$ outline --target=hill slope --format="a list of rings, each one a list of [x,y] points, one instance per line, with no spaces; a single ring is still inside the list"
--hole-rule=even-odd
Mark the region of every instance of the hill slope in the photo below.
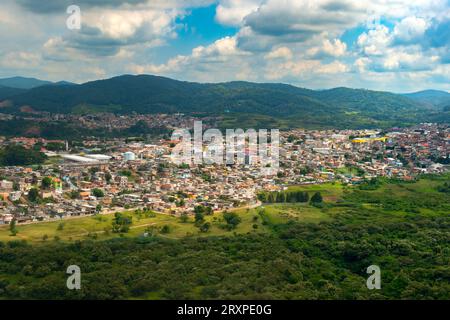
[[[40,80],[35,78],[17,77],[9,77],[11,78],[6,78],[0,79],[0,86],[10,87],[11,88],[26,89],[30,89],[41,86],[51,84],[53,83],[49,81]]]
[[[438,107],[444,107],[449,106],[450,108],[450,93],[444,91],[434,90],[424,90],[426,91],[421,91],[413,93],[407,94],[405,94],[405,96],[413,100],[433,106]]]
[[[10,87],[0,86],[0,100],[2,100],[7,99],[15,95],[17,95],[25,92],[27,90],[23,89],[13,88]]]
[[[23,105],[31,106],[34,110],[58,113],[98,112],[105,111],[125,114],[133,112],[144,113],[172,113],[179,112],[197,114],[220,115],[239,124],[245,118],[255,117],[257,124],[262,122],[273,125],[323,127],[378,127],[416,123],[434,118],[448,122],[448,116],[441,117],[438,110],[430,106],[413,100],[405,96],[384,92],[343,88],[319,91],[305,89],[283,84],[237,82],[206,84],[178,81],[167,78],[148,75],[131,76],[126,75],[104,80],[94,81],[78,85],[43,86],[31,89],[23,93],[10,98],[13,102],[16,111]]]

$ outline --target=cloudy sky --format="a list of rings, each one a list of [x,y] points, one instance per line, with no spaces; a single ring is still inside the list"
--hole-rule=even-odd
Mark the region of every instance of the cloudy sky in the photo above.
[[[432,88],[450,91],[450,0],[182,0],[2,0],[0,4],[0,77],[20,75],[56,81],[61,80],[82,82],[124,74],[156,74],[183,80],[206,82],[219,82],[233,80],[243,80],[261,82],[282,82],[310,88],[327,88],[341,86],[405,92]],[[79,5],[81,12],[81,30],[71,30],[66,26],[68,5]]]

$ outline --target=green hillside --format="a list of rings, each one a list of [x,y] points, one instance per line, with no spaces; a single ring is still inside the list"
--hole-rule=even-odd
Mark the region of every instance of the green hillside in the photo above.
[[[4,86],[12,88],[23,89],[29,89],[41,86],[52,84],[52,82],[48,81],[46,81],[34,78],[20,77],[11,77],[9,78],[4,78],[0,79],[0,86]]]
[[[7,99],[11,97],[25,92],[26,90],[24,89],[14,88],[3,86],[0,85],[0,101],[3,100]]]
[[[319,91],[305,89],[283,84],[237,82],[206,84],[178,81],[167,78],[147,75],[132,76],[125,75],[109,79],[90,82],[79,85],[46,86],[35,88],[9,98],[13,103],[13,107],[3,109],[11,113],[18,112],[20,107],[26,105],[37,111],[48,111],[54,113],[69,113],[110,112],[125,114],[133,112],[142,113],[181,113],[214,115],[224,117],[224,122],[230,125],[234,123],[247,126],[246,118],[254,123],[257,116],[262,121],[278,127],[336,127],[340,128],[363,127],[385,127],[399,125],[406,125],[436,119],[443,122],[449,121],[448,115],[427,105],[412,100],[404,96],[386,92],[343,88]],[[257,126],[261,123],[256,119]]]
[[[413,93],[405,94],[405,96],[415,101],[432,106],[439,108],[446,107],[450,107],[450,93],[444,91],[434,90],[426,90],[422,91]]]

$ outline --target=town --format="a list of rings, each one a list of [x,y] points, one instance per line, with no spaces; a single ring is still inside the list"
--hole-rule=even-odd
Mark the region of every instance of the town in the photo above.
[[[0,168],[0,224],[8,224],[14,220],[20,224],[140,209],[175,215],[192,214],[200,206],[211,212],[258,205],[258,193],[262,191],[280,191],[291,185],[314,184],[337,181],[346,184],[358,184],[379,177],[394,177],[404,180],[413,180],[418,174],[446,172],[449,167],[450,127],[445,124],[422,124],[411,127],[386,130],[311,130],[297,129],[280,132],[279,169],[271,175],[262,172],[256,161],[230,165],[185,163],[175,164],[170,154],[179,141],[173,141],[166,137],[153,138],[152,142],[126,138],[92,138],[79,141],[51,140],[21,137],[11,138],[0,137],[0,148],[12,145],[19,145],[27,149],[38,150],[46,155],[46,161],[40,165],[6,166]],[[184,120],[178,116],[175,124],[192,125],[192,119]],[[202,152],[207,152],[207,145]]]

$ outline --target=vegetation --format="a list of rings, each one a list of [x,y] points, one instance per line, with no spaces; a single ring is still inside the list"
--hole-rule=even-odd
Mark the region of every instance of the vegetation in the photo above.
[[[442,186],[438,186],[437,189],[440,192],[446,193],[450,193],[450,182],[445,182]]]
[[[241,222],[242,221],[241,219],[236,213],[232,212],[224,212],[223,215],[223,217],[226,222],[226,226],[225,226],[228,230],[232,230],[236,228]]]
[[[54,113],[83,113],[112,112],[121,114],[138,113],[174,113],[179,112],[209,116],[220,116],[224,118],[221,126],[226,127],[280,128],[298,126],[321,128],[326,127],[342,128],[361,127],[387,127],[397,125],[405,125],[432,120],[440,122],[449,122],[448,113],[401,95],[384,92],[343,88],[315,91],[282,84],[263,84],[243,82],[235,82],[215,84],[204,84],[183,82],[165,78],[146,75],[134,76],[127,75],[105,80],[95,81],[82,85],[60,86],[44,86],[12,96],[12,107],[6,108],[10,113],[19,113],[18,106],[28,105],[37,111],[46,111]],[[127,135],[138,135],[144,133],[164,132],[166,128],[149,128],[143,123],[139,123],[126,131]],[[60,134],[83,134],[82,129],[66,124]],[[52,124],[44,124],[41,134],[58,134]],[[99,130],[98,134],[107,134]]]
[[[9,145],[0,150],[0,165],[7,166],[19,166],[36,164],[40,164],[44,163],[47,158],[45,154],[35,150],[31,149],[31,150],[27,149],[22,146],[18,145]]]
[[[28,191],[28,200],[31,202],[37,202],[39,199],[39,190],[37,188],[33,188]]]
[[[98,198],[100,198],[104,197],[104,193],[103,190],[96,188],[95,187],[92,191],[92,195]]]
[[[51,187],[52,183],[52,178],[48,177],[44,177],[42,180],[42,188],[45,189],[49,189]]]
[[[313,204],[321,203],[323,202],[323,198],[320,192],[316,192],[311,198],[310,202]]]
[[[308,202],[309,198],[309,196],[307,192],[299,191],[281,191],[279,192],[262,192],[258,194],[258,198],[261,202],[268,203],[281,203],[292,202],[290,203],[299,202]]]
[[[16,227],[16,221],[14,218],[9,225],[9,230],[11,234],[11,236],[16,236],[18,232],[18,231]]]
[[[438,187],[448,183],[448,176],[427,176],[413,183],[385,180],[379,181],[378,189],[368,190],[338,184],[314,185],[292,187],[287,191],[296,191],[320,194],[326,206],[316,207],[306,202],[266,204],[258,208],[203,215],[200,230],[192,219],[182,222],[179,218],[168,215],[155,214],[151,217],[143,212],[132,212],[102,216],[100,220],[93,217],[66,220],[63,230],[56,230],[59,222],[17,226],[19,233],[13,238],[6,227],[0,227],[0,281],[0,297],[21,299],[241,299],[450,299],[450,252],[448,243],[450,226],[450,194],[438,191]],[[71,264],[80,265],[82,272],[82,290],[66,290],[66,267]],[[366,289],[367,267],[374,264],[381,267],[381,290]],[[129,226],[127,234],[107,233],[102,230],[113,224]],[[229,230],[223,225],[236,225]],[[58,236],[60,241],[47,241]],[[149,231],[147,236],[143,236],[143,230]]]
[[[65,145],[64,143],[54,142],[48,142],[45,147],[47,150],[54,151],[61,151],[65,150]]]
[[[112,231],[115,233],[127,233],[129,230],[130,226],[132,223],[132,217],[129,216],[125,214],[116,212],[114,215],[114,218],[112,224]]]
[[[62,121],[42,122],[38,122],[30,120],[16,119],[4,120],[0,121],[0,135],[10,137],[18,136],[33,137],[40,137],[48,139],[56,139],[79,140],[83,139],[85,137],[92,136],[106,138],[111,138],[120,137],[125,138],[131,135],[145,136],[146,135],[160,135],[169,134],[170,132],[167,127],[163,126],[155,127],[150,127],[146,124],[138,124],[126,129],[122,129],[104,130],[103,128],[93,129],[85,128],[74,122],[70,123]]]

